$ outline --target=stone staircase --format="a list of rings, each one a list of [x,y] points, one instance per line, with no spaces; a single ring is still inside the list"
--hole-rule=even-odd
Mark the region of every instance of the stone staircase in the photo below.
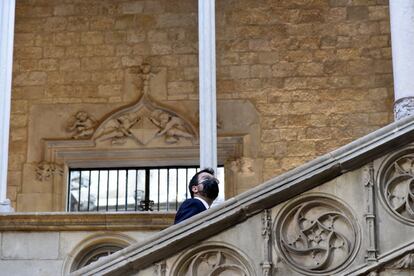
[[[181,275],[201,276],[206,275],[403,275],[411,275],[409,271],[414,266],[412,254],[414,247],[414,133],[414,116],[396,122],[293,170],[274,178],[251,190],[229,200],[180,224],[172,226],[156,234],[143,243],[137,243],[72,273],[71,275]]]

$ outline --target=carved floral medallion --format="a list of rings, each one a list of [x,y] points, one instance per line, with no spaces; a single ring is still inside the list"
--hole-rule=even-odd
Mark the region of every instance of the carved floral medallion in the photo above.
[[[407,154],[391,160],[387,165],[380,178],[380,189],[382,197],[387,206],[392,212],[396,216],[404,221],[414,223],[414,154]]]
[[[282,211],[275,225],[276,237],[276,245],[285,261],[293,267],[294,269],[306,274],[322,274],[335,272],[343,268],[354,254],[359,240],[359,232],[354,219],[348,208],[339,202],[330,198],[310,196],[286,206]]]
[[[183,261],[179,264],[174,274],[172,275],[189,276],[203,276],[207,275],[212,276],[225,276],[229,275],[236,276],[251,276],[253,275],[246,262],[238,253],[228,248],[219,246],[214,248],[210,246],[208,248],[202,249],[193,254],[187,255],[182,258]]]

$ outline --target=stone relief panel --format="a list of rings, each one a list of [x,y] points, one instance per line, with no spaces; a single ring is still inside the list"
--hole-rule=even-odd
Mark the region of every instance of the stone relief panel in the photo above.
[[[150,97],[150,80],[159,72],[147,63],[143,63],[142,65],[129,68],[129,72],[135,76],[135,81],[140,82],[135,84],[135,89],[143,93],[139,101],[132,105],[109,114],[94,131],[96,121],[85,112],[79,111],[75,117],[77,119],[70,129],[78,132],[73,138],[85,137],[92,136],[92,140],[97,143],[103,143],[111,145],[125,145],[128,141],[132,141],[137,145],[145,146],[159,137],[164,144],[176,144],[184,140],[190,141],[192,144],[196,140],[197,134],[196,128],[188,121],[178,114],[171,110],[158,106]]]
[[[412,224],[414,223],[414,148],[408,148],[390,156],[387,160],[385,160],[380,169],[379,180],[379,189],[382,201],[390,212],[395,217],[401,221]]]
[[[74,139],[78,139],[87,138],[91,137],[95,130],[97,123],[96,119],[86,111],[78,111],[68,123],[66,130],[67,132],[72,133],[72,138]]]
[[[152,102],[145,93],[143,97],[135,106],[117,112],[105,120],[97,129],[92,138],[97,143],[103,143],[108,142],[112,145],[125,145],[129,140],[138,145],[145,146],[159,138],[162,144],[175,144],[187,141],[194,143],[197,137],[197,133],[194,127],[182,117],[174,112],[157,106]]]
[[[255,274],[251,267],[242,254],[228,247],[217,245],[205,245],[185,253],[179,260],[173,271],[172,275],[177,276],[202,276],[206,275],[217,276],[224,276],[228,275],[237,276],[254,276]]]
[[[275,244],[281,258],[295,270],[301,273],[309,275],[322,274],[333,274],[345,268],[351,261],[355,255],[360,243],[360,232],[355,218],[349,208],[336,199],[327,196],[309,195],[289,203],[282,209],[274,225],[275,239]]]

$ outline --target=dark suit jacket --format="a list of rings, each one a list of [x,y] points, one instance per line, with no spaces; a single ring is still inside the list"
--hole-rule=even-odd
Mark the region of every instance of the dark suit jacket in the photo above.
[[[176,224],[180,222],[206,210],[205,206],[203,204],[200,200],[192,198],[185,200],[181,205],[176,214],[174,224]]]

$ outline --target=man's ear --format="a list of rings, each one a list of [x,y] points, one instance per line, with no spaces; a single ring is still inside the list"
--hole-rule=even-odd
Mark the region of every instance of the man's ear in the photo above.
[[[198,187],[199,186],[195,185],[194,186],[193,185],[191,189],[194,194],[198,193]]]

